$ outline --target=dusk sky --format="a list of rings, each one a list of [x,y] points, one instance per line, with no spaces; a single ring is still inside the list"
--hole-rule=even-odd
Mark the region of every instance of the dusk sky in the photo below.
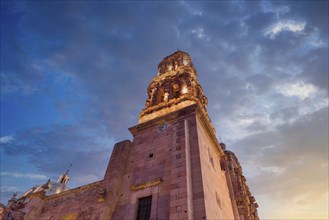
[[[220,138],[238,157],[250,188],[259,205],[260,219],[328,219],[328,9],[328,1],[137,1],[1,1],[1,202],[5,204],[15,191],[21,193],[36,185],[45,183],[49,178],[56,181],[72,162],[68,187],[73,188],[102,179],[114,144],[119,141],[133,138],[127,129],[138,123],[138,115],[143,108],[147,97],[146,89],[153,77],[157,75],[157,66],[161,60],[179,49],[189,53],[198,73],[199,81],[209,101],[208,112]]]

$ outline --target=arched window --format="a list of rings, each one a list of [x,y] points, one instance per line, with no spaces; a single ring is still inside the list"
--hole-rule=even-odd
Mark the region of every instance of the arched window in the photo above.
[[[164,96],[164,92],[162,88],[160,88],[162,87],[158,88],[156,98],[156,103],[154,104],[158,104],[162,102],[163,102]]]
[[[179,98],[180,94],[180,89],[178,84],[176,83],[175,82],[172,86],[173,97],[175,98]]]

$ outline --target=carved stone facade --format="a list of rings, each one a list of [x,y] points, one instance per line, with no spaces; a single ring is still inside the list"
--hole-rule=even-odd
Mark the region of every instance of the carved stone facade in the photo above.
[[[158,75],[154,77],[147,90],[148,96],[145,104],[146,108],[140,113],[139,124],[144,122],[169,113],[181,108],[188,106],[197,102],[206,115],[206,108],[208,101],[204,95],[203,90],[198,81],[197,76],[197,72],[188,54],[184,52],[179,51],[163,59],[163,60],[158,66]]]
[[[224,219],[257,220],[257,205],[249,190],[240,165],[236,157],[232,152],[225,150],[225,145],[216,139],[215,130],[207,113],[207,100],[197,78],[197,73],[188,54],[180,50],[162,60],[158,67],[158,75],[154,77],[147,90],[146,108],[141,111],[139,118],[139,124],[129,129],[133,136],[133,141],[126,140],[115,144],[104,179],[91,184],[49,195],[49,182],[43,185],[36,190],[29,191],[17,199],[13,199],[9,205],[3,209],[3,219],[105,219],[201,219]]]
[[[221,160],[221,164],[222,168],[226,173],[228,177],[228,181],[230,181],[229,186],[230,192],[235,201],[236,207],[237,208],[240,220],[255,219],[259,219],[257,211],[258,205],[255,199],[252,195],[246,182],[246,179],[242,172],[242,168],[237,158],[233,152],[227,150],[226,151],[224,147],[224,151],[225,155]],[[221,145],[226,146],[224,144]]]

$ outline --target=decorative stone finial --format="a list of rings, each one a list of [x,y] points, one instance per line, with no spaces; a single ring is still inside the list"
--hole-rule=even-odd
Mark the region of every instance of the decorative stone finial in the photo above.
[[[65,174],[66,175],[68,175],[68,173],[71,167],[72,167],[72,163],[70,163],[69,167]]]

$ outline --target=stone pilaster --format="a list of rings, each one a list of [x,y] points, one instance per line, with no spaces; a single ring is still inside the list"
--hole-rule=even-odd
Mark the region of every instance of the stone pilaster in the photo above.
[[[130,150],[132,144],[129,140],[125,140],[116,144],[113,149],[111,157],[104,177],[103,184],[105,188],[107,194],[105,197],[103,212],[100,218],[105,220],[110,218],[113,214],[120,196],[121,191],[122,179],[125,173],[126,168]]]

